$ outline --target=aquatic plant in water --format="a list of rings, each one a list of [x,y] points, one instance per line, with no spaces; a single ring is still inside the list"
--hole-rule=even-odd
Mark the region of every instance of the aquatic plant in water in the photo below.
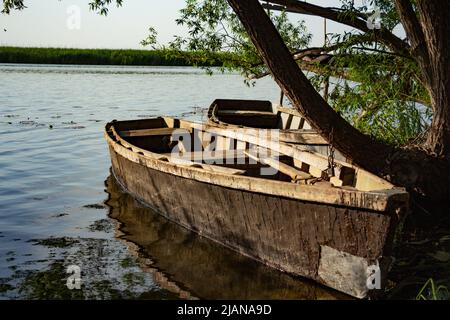
[[[416,297],[416,300],[450,300],[450,293],[449,288],[443,285],[436,286],[436,284],[432,278],[430,278],[424,285],[419,292]]]

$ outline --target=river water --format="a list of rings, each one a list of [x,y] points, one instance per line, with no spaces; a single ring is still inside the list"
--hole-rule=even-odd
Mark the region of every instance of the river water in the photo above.
[[[110,161],[102,131],[105,123],[113,119],[130,119],[166,115],[204,121],[206,107],[216,98],[263,99],[277,101],[280,91],[271,78],[263,79],[254,87],[247,87],[238,74],[222,74],[206,75],[204,71],[195,68],[34,65],[0,65],[0,298],[69,299],[147,298],[152,299],[241,298],[338,299],[347,297],[308,281],[278,272],[239,255],[168,222],[121,191],[110,176]],[[417,241],[438,241],[434,251],[422,246],[424,253],[417,258],[426,265],[419,275],[402,276],[410,265],[411,255],[408,250],[416,250],[413,243],[401,251],[405,256],[391,282],[397,285],[393,297],[410,298],[428,275],[446,279],[450,258],[450,233],[445,229],[434,238]],[[71,265],[79,266],[81,273],[81,290],[66,288],[66,268]],[[442,269],[432,267],[437,260]]]

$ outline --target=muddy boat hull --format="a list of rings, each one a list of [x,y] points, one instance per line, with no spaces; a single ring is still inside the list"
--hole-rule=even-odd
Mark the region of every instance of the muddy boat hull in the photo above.
[[[370,210],[329,205],[234,189],[182,177],[150,167],[137,155],[130,157],[126,148],[110,145],[109,147],[112,163],[112,171],[117,181],[126,191],[170,220],[201,235],[265,264],[291,274],[306,277],[350,295],[360,298],[367,297],[371,288],[367,286],[369,268],[379,265],[379,272],[382,278],[387,274],[390,251],[395,229],[400,212],[377,212]],[[407,208],[394,207],[398,211]]]

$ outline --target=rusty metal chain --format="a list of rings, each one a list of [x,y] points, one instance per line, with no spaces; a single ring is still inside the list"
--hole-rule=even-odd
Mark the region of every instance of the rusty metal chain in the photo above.
[[[333,145],[334,141],[333,140],[333,127],[329,135],[328,158],[328,167],[326,171],[327,171],[328,178],[335,176],[335,169],[336,165],[335,160],[335,149]]]

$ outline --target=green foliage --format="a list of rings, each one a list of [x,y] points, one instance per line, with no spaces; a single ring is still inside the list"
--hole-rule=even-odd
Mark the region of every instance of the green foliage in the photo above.
[[[342,13],[358,17],[366,18],[372,13],[371,10],[375,5],[381,10],[382,27],[388,29],[386,30],[392,31],[399,23],[399,18],[396,9],[395,5],[395,1],[389,0],[373,0],[359,1],[355,2],[354,0],[341,0],[341,7]]]
[[[332,84],[327,99],[329,104],[353,125],[362,131],[388,143],[399,145],[415,142],[426,132],[431,121],[432,115],[428,93],[422,83],[422,76],[414,57],[393,51],[385,45],[376,30],[363,33],[356,30],[341,34],[329,32],[327,46],[324,50],[332,55],[332,59],[327,63],[312,63],[315,71],[310,77],[312,83],[319,92],[329,80]],[[268,70],[235,14],[225,0],[186,0],[186,4],[176,22],[188,30],[187,36],[175,36],[173,41],[166,46],[157,45],[157,31],[150,27],[148,36],[141,44],[150,46],[170,61],[183,61],[186,65],[205,66],[210,73],[210,66],[220,66],[221,71],[228,70],[238,71],[244,75],[247,83],[268,74]],[[381,27],[390,33],[399,26],[400,22],[394,1],[386,0],[369,0],[363,1],[341,0],[341,6],[333,9],[343,16],[364,20],[368,18],[374,5],[381,9]],[[294,53],[307,46],[311,39],[304,22],[295,20],[292,14],[270,11],[268,13],[290,51]],[[104,15],[108,14],[108,6],[112,4],[122,5],[123,0],[96,0],[89,3],[90,9]],[[9,13],[13,9],[24,9],[23,0],[3,0],[4,13]],[[125,59],[122,54],[112,60],[114,64],[122,64]],[[104,58],[98,56],[93,63],[104,63]],[[159,59],[146,57],[146,61]]]
[[[403,145],[413,140],[426,130],[432,116],[431,109],[425,106],[429,103],[427,94],[418,77],[419,71],[414,61],[401,57],[380,53],[376,54],[354,50],[351,52],[337,53],[328,66],[322,68],[322,73],[313,75],[311,80],[318,90],[326,78],[330,77],[338,71],[345,71],[345,77],[332,78],[333,85],[328,98],[329,104],[354,126],[363,132],[389,143],[397,145]]]
[[[115,2],[117,7],[118,7],[122,6],[123,0],[94,0],[89,3],[89,6],[91,10],[97,12],[102,15],[107,15],[109,11],[108,7],[110,4]]]
[[[46,64],[68,64],[91,65],[129,65],[162,66],[190,66],[192,59],[200,54],[197,52],[187,52],[182,56],[176,57],[171,53],[166,50],[121,50],[99,49],[74,49],[52,48],[32,48],[10,47],[0,47],[0,63],[23,63]],[[217,54],[203,64],[199,62],[198,64],[204,66],[220,66],[223,54]],[[189,60],[183,57],[191,57]]]
[[[333,53],[333,57],[328,65],[322,67],[320,73],[313,76],[312,81],[318,91],[326,78],[334,77],[334,85],[328,98],[329,104],[354,126],[363,132],[394,145],[404,145],[413,142],[426,131],[431,121],[432,115],[428,93],[422,84],[420,71],[414,58],[410,56],[404,56],[391,50],[383,44],[375,31],[364,33],[354,31],[341,34],[334,33],[329,35],[330,42],[328,45],[336,48]],[[394,1],[389,0],[363,1],[361,6],[356,6],[354,0],[341,0],[341,8],[342,14],[365,19],[371,14],[370,9],[375,3],[381,12],[381,27],[391,32],[400,24]]]
[[[157,32],[155,28],[151,27],[149,27],[148,32],[149,32],[147,38],[141,41],[141,45],[144,46],[152,46],[153,49],[157,48],[153,45],[155,45],[157,41]]]
[[[9,14],[11,10],[22,10],[25,8],[26,8],[23,2],[23,0],[3,0],[3,6],[2,13],[7,14]]]
[[[314,67],[315,73],[309,75],[312,83],[319,92],[327,80],[332,83],[327,99],[330,105],[359,130],[376,138],[395,145],[402,145],[413,142],[426,131],[432,116],[428,94],[421,82],[420,71],[413,57],[406,57],[393,52],[383,44],[375,31],[364,33],[353,31],[342,34],[328,34],[328,43],[324,51],[332,53],[332,59],[327,63],[309,63]],[[183,56],[183,50],[199,52],[192,63],[208,61],[209,55],[220,52],[230,53],[227,59],[223,60],[222,70],[239,70],[248,82],[268,74],[267,69],[238,19],[225,0],[186,0],[186,6],[181,11],[177,23],[186,27],[189,35],[183,37],[177,36],[169,46],[175,56]],[[267,12],[290,51],[294,53],[306,47],[312,39],[303,21],[293,23],[293,16],[282,12]],[[340,14],[357,19],[365,19],[371,14],[370,9],[375,4],[375,0],[369,0],[356,7],[354,0],[341,0]],[[376,5],[381,9],[382,27],[390,32],[400,24],[394,2],[386,0],[377,0]],[[147,44],[156,45],[156,31],[152,28]]]
[[[90,9],[102,15],[107,15],[108,11],[108,6],[115,2],[118,7],[122,6],[123,0],[94,0],[88,3]],[[3,0],[3,6],[2,13],[6,14],[10,14],[11,10],[22,10],[26,8],[24,0]]]
[[[186,0],[186,6],[180,12],[180,17],[176,20],[177,24],[184,26],[188,29],[188,37],[176,36],[168,46],[174,56],[185,56],[185,52],[194,51],[200,53],[196,56],[191,56],[193,64],[204,63],[220,53],[226,53],[222,62],[222,70],[240,71],[246,78],[257,77],[266,73],[267,69],[239,20],[225,0]],[[300,50],[309,44],[311,37],[307,32],[303,21],[291,22],[286,13],[270,13],[271,18],[289,49],[293,52]],[[142,44],[156,45],[155,29],[151,28],[149,37]]]
[[[416,300],[450,300],[450,292],[448,288],[446,286],[442,285],[436,286],[434,280],[430,278],[424,285],[419,292],[416,297]]]

